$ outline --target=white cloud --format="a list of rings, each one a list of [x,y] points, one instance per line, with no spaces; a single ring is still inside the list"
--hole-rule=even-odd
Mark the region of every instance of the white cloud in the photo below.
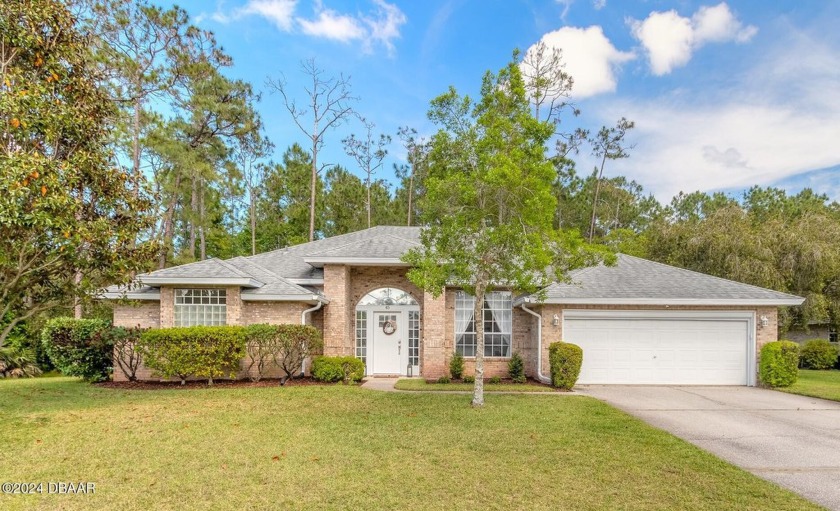
[[[366,37],[366,31],[359,21],[355,17],[347,15],[342,15],[331,9],[321,8],[314,20],[310,20],[303,18],[295,18],[300,26],[303,33],[311,36],[327,38],[345,43],[355,39],[362,39]]]
[[[563,9],[560,16],[561,20],[565,21],[571,6],[574,2],[574,0],[555,0],[557,4],[562,5]]]
[[[255,15],[263,17],[285,32],[299,32],[312,37],[322,38],[345,43],[360,41],[366,53],[370,53],[376,45],[382,45],[391,56],[395,51],[394,40],[399,38],[401,28],[407,21],[406,15],[395,5],[382,0],[370,0],[376,8],[369,13],[347,14],[325,7],[321,0],[315,0],[315,17],[309,18],[294,15],[299,0],[248,0],[246,4],[230,12],[226,12],[221,1],[217,3],[216,11],[212,13],[201,13],[195,18],[198,24],[209,18],[220,23],[228,23],[236,21],[246,16]]]
[[[807,173],[820,169],[838,168],[840,164],[840,106],[830,91],[840,89],[840,52],[821,41],[821,34],[806,38],[799,34],[789,34],[777,40],[773,48],[765,48],[760,59],[752,66],[733,76],[730,85],[702,99],[688,91],[680,91],[669,97],[659,97],[647,100],[615,101],[599,113],[607,124],[623,114],[636,122],[636,129],[628,136],[637,144],[629,159],[615,162],[610,173],[627,175],[646,186],[661,200],[667,201],[678,191],[739,189],[758,184],[765,186],[780,183],[808,182]],[[816,190],[840,200],[840,171],[817,173],[822,178],[813,184]]]
[[[544,34],[541,40],[549,48],[561,49],[567,72],[574,78],[572,96],[579,99],[603,93],[615,91],[617,83],[615,73],[620,64],[634,58],[634,54],[617,50],[603,32],[601,26],[591,26],[587,28],[566,27]],[[532,51],[535,45],[527,50]]]
[[[593,0],[592,5],[593,3],[593,8],[596,10],[600,10],[604,8],[606,6],[607,0]]]
[[[648,57],[651,70],[656,76],[670,73],[673,69],[683,66],[689,62],[694,51],[708,43],[719,43],[733,41],[740,43],[748,42],[757,32],[757,28],[751,25],[745,26],[735,16],[725,2],[714,6],[701,6],[691,18],[681,16],[674,10],[662,12],[652,12],[644,21],[628,20],[634,37],[640,42]]]

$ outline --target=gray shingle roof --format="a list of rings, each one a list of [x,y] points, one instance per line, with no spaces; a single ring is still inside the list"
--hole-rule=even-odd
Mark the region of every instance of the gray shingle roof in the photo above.
[[[801,303],[803,299],[796,296],[708,275],[631,256],[620,254],[616,266],[599,265],[570,273],[571,283],[554,283],[545,290],[545,303],[594,303],[627,304],[640,303],[663,304],[711,304],[792,305]]]
[[[159,278],[180,278],[184,277],[201,278],[248,278],[253,276],[218,258],[211,258],[204,260],[154,271],[143,275],[144,276]]]

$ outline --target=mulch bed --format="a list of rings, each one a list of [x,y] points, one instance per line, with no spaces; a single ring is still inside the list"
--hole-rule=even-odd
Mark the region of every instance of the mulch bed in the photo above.
[[[183,385],[178,381],[155,381],[115,382],[111,381],[96,383],[95,386],[105,388],[134,390],[191,389],[224,388],[249,388],[272,387],[280,387],[280,379],[263,379],[256,383],[246,379],[244,380],[214,380],[213,386],[208,386],[207,380],[188,381]],[[326,383],[315,380],[309,377],[287,380],[285,387],[336,385],[333,383]]]
[[[528,377],[524,383],[514,383],[511,378],[501,378],[498,384],[505,385],[509,385],[513,387],[526,384],[548,387],[551,386],[536,379]],[[438,383],[438,379],[426,379],[426,384],[434,384]],[[468,383],[461,379],[452,379],[450,383]],[[484,384],[490,384],[490,378],[484,378]]]

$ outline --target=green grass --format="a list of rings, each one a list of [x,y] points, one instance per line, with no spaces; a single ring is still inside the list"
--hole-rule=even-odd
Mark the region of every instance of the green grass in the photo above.
[[[840,401],[840,371],[836,370],[809,370],[801,369],[799,373],[798,381],[790,387],[776,389],[786,392],[837,401]]]
[[[411,378],[409,379],[405,378],[397,381],[395,388],[399,390],[422,391],[472,391],[475,386],[471,383],[451,383],[447,384],[435,383],[428,383],[425,379]],[[543,385],[529,383],[517,384],[493,384],[485,382],[484,389],[487,392],[557,392],[556,389]]]
[[[484,409],[471,409],[468,395],[375,392],[355,386],[321,386],[135,391],[99,388],[65,378],[0,380],[0,481],[95,481],[95,495],[0,495],[0,509],[234,510],[307,509],[565,509],[588,510],[617,509],[818,509],[804,500],[596,400],[581,396],[488,395]]]

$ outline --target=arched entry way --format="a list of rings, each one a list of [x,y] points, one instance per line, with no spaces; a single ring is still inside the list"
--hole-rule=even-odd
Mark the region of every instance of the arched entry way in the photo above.
[[[355,355],[365,363],[367,375],[419,375],[420,307],[415,298],[403,290],[388,287],[373,290],[361,298],[356,307],[355,318]]]

